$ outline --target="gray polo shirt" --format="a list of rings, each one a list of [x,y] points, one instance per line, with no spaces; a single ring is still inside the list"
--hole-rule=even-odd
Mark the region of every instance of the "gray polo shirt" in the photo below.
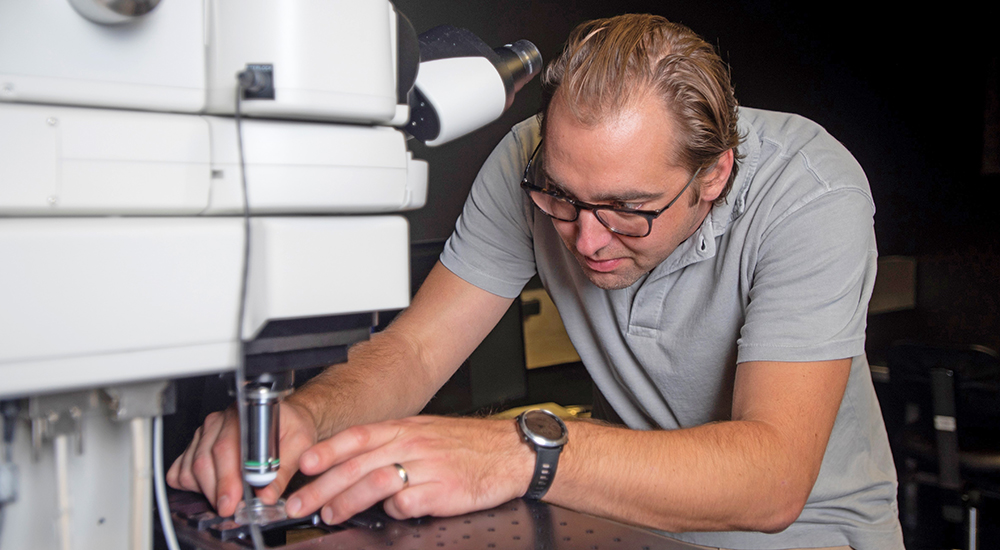
[[[849,545],[858,550],[903,548],[897,515],[895,470],[864,352],[866,313],[875,275],[877,254],[873,226],[874,207],[865,174],[847,150],[816,124],[799,116],[742,108],[739,125],[746,138],[739,150],[746,155],[726,204],[714,207],[698,230],[656,268],[628,288],[607,291],[590,283],[546,216],[535,209],[518,185],[527,160],[540,139],[536,118],[518,124],[496,148],[479,173],[456,227],[440,259],[457,276],[492,293],[512,299],[536,271],[555,302],[573,343],[597,386],[629,427],[643,430],[684,428],[730,419],[736,365],[748,361],[805,362],[853,357],[851,374],[816,483],[800,518],[780,534],[737,532],[670,534],[676,538],[711,547],[758,549]]]

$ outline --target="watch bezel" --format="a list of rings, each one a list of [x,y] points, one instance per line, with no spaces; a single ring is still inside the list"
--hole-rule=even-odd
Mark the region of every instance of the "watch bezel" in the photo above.
[[[537,446],[547,448],[559,448],[565,445],[568,441],[568,429],[563,421],[557,416],[551,412],[544,409],[531,409],[518,416],[518,425],[525,439]],[[562,434],[558,439],[553,440],[536,433],[528,427],[526,420],[529,415],[534,416],[540,415],[548,421],[554,422],[559,428]]]

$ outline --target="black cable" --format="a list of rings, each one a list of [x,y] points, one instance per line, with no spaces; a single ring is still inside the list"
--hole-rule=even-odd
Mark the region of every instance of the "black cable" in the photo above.
[[[242,134],[241,105],[244,87],[243,72],[237,76],[237,83],[235,101],[235,119],[243,199],[244,238],[243,267],[240,296],[237,319],[239,350],[235,376],[237,406],[240,429],[240,473],[247,455],[247,415],[243,405],[245,397],[245,355],[244,317],[248,292],[248,280],[250,261],[250,244],[251,230],[248,191]],[[265,549],[259,525],[254,522],[249,522],[251,538],[255,550]],[[244,507],[251,506],[254,495],[245,477],[241,475],[244,495]]]

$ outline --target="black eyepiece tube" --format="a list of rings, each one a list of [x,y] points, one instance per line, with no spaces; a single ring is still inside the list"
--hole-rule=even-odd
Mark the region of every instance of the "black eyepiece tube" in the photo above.
[[[510,44],[493,49],[499,58],[493,62],[504,83],[506,89],[507,101],[506,109],[512,104],[515,94],[541,70],[542,60],[539,50],[532,42],[523,39]]]
[[[542,65],[542,57],[540,52],[536,46],[531,42],[525,39],[521,39],[512,44],[506,45],[498,49],[504,49],[515,53],[521,62],[521,69],[514,74],[514,89],[515,93],[521,89],[524,85],[540,72]]]

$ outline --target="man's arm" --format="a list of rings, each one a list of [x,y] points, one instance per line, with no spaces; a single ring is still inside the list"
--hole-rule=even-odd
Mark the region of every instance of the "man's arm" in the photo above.
[[[299,456],[310,446],[349,426],[416,414],[485,337],[508,308],[512,300],[493,295],[462,280],[438,263],[419,290],[412,303],[385,331],[373,335],[371,340],[351,347],[347,363],[332,366],[282,403],[279,450],[283,461],[277,479],[257,494],[268,503],[276,501],[298,468]],[[242,486],[239,459],[239,431],[236,411],[231,409],[210,415],[196,433],[185,453],[174,462],[167,475],[168,484],[176,488],[202,492],[223,516],[231,515],[242,498]]]
[[[350,349],[348,362],[333,366],[290,397],[290,401],[303,406],[312,413],[320,441],[349,426],[392,418],[399,418],[418,413],[488,334],[510,306],[512,300],[489,293],[468,283],[437,263],[406,310],[384,331],[372,335],[371,341],[357,344]]]
[[[545,500],[618,520],[673,531],[745,530],[771,532],[783,530],[798,517],[815,482],[849,376],[851,359],[808,363],[753,362],[739,365],[736,377],[732,420],[682,430],[641,432],[586,423],[570,423],[570,442],[563,454],[555,481]]]
[[[741,364],[737,371],[732,420],[678,431],[637,431],[584,422],[569,423],[570,435],[553,486],[544,499],[552,503],[625,522],[674,531],[729,530],[781,531],[798,517],[815,482],[849,376],[851,359],[806,363],[757,362]],[[534,455],[520,440],[511,421],[421,418],[354,427],[316,446],[306,454],[305,473],[323,474],[316,483],[296,493],[289,501],[289,511],[297,516],[323,507],[323,519],[334,524],[386,497],[385,510],[396,518],[455,514],[499,504],[505,499],[525,494],[533,468]],[[403,464],[410,473],[410,485],[403,487],[392,464]]]

